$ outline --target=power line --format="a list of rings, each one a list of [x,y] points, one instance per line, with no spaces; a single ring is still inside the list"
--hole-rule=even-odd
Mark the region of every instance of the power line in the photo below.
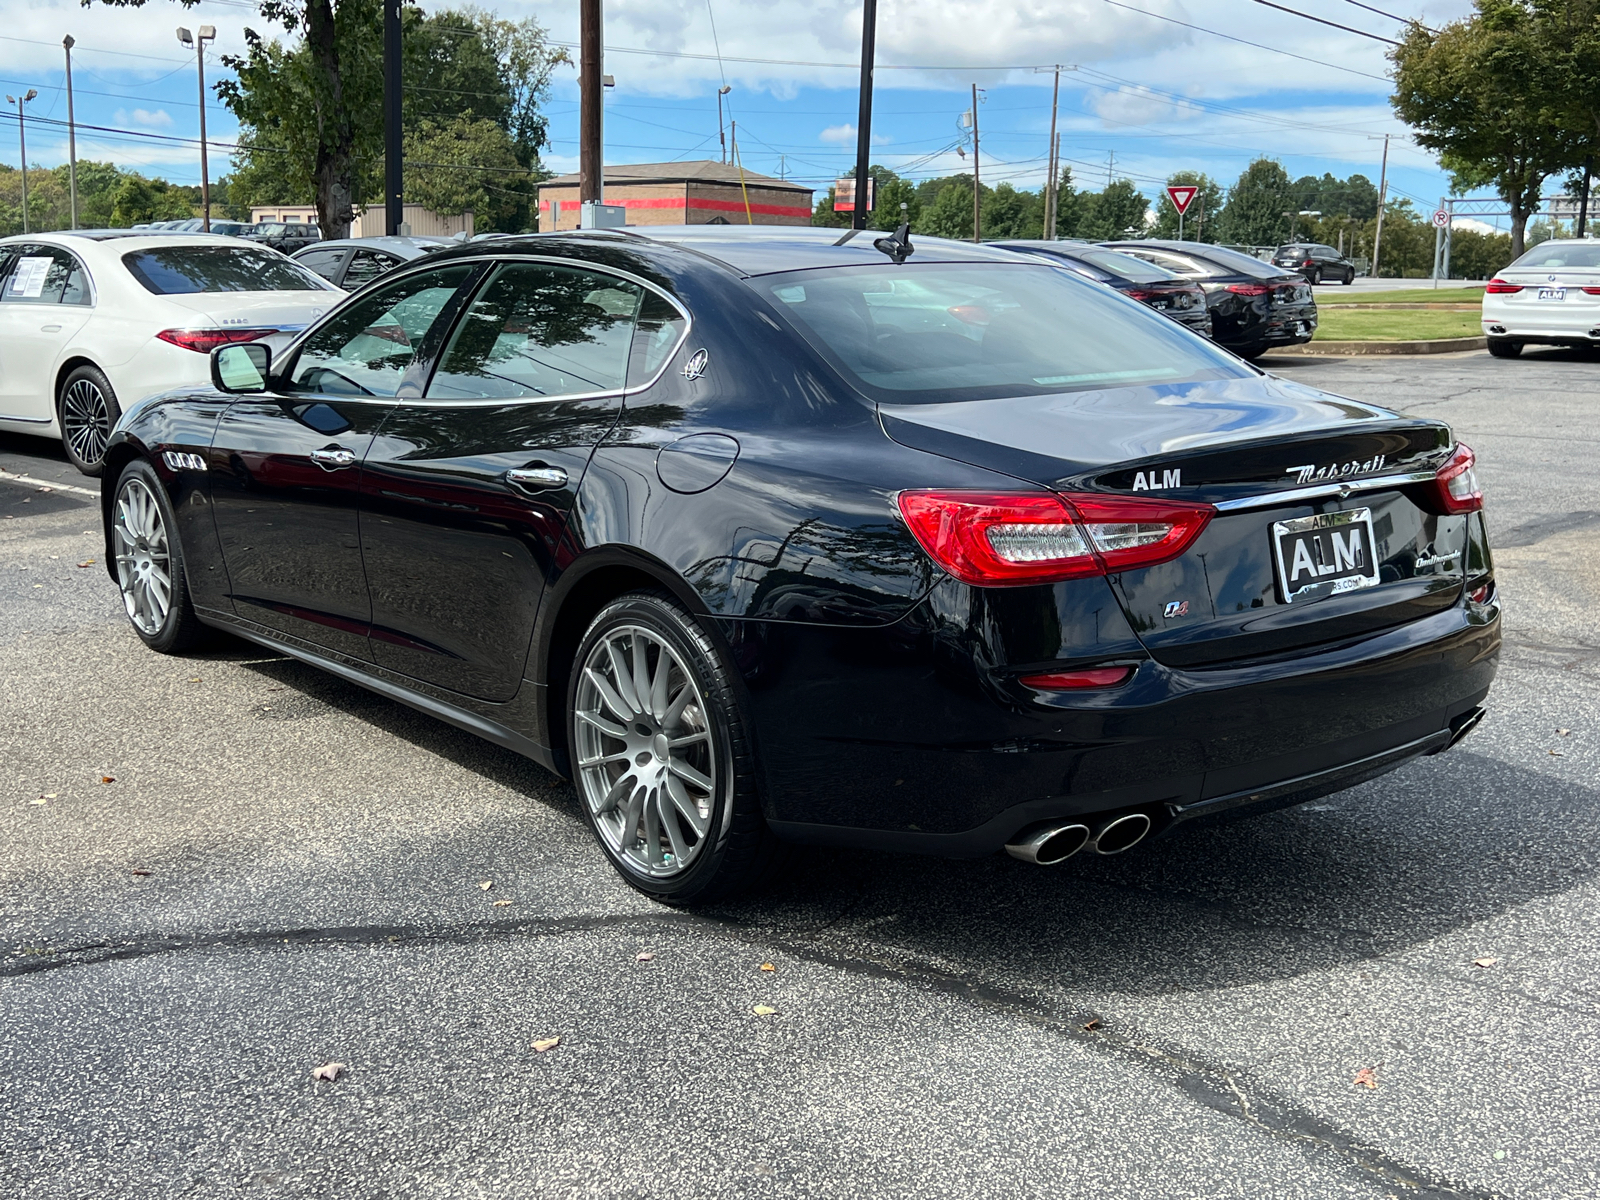
[[[1347,3],[1403,24],[1423,24],[1419,19],[1402,17],[1396,15],[1374,7],[1359,0],[1346,0]]]
[[[1401,43],[1357,28],[1348,26],[1290,8],[1269,0],[1254,0],[1255,3],[1347,32],[1398,47]]]

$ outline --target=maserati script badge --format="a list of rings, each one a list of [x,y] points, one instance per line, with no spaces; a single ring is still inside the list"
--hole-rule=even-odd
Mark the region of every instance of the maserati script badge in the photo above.
[[[682,369],[682,374],[686,379],[693,380],[700,378],[705,372],[709,358],[707,350],[702,348],[692,354]]]

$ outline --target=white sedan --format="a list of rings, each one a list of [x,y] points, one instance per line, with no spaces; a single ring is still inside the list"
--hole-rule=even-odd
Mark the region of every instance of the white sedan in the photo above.
[[[17,236],[0,240],[0,430],[60,437],[69,457],[84,474],[98,475],[106,442],[123,408],[151,394],[209,381],[209,351],[225,342],[263,340],[279,351],[293,336],[334,305],[345,293],[276,251],[231,237],[91,231]]]
[[[1515,358],[1526,344],[1600,345],[1600,241],[1585,239],[1554,239],[1537,244],[1486,284],[1482,310],[1482,325],[1491,355]]]

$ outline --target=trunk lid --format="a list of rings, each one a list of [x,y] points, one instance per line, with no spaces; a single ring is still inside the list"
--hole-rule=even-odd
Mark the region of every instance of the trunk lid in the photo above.
[[[265,291],[261,292],[227,292],[171,294],[160,297],[165,302],[194,316],[183,324],[189,328],[274,328],[281,332],[259,340],[271,347],[276,356],[298,333],[346,297],[344,293],[336,291]]]
[[[1142,387],[951,404],[882,406],[879,415],[886,433],[900,443],[995,470],[1056,490],[1152,496],[1212,503],[1219,512],[1189,551],[1176,561],[1112,576],[1112,585],[1150,654],[1171,666],[1190,667],[1278,654],[1309,645],[1354,637],[1426,615],[1454,603],[1461,590],[1466,518],[1435,516],[1413,502],[1411,489],[1434,473],[1454,443],[1449,428],[1270,377]],[[1278,524],[1360,510],[1366,514],[1331,519],[1369,524],[1377,583],[1342,592],[1315,582],[1291,599],[1279,561]]]

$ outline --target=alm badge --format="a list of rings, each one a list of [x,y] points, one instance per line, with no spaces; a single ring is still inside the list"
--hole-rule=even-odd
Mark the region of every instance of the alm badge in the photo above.
[[[1147,473],[1143,471],[1136,472],[1132,488],[1134,492],[1181,487],[1181,468],[1179,469],[1164,469],[1160,471],[1158,480],[1158,473],[1154,468]]]

